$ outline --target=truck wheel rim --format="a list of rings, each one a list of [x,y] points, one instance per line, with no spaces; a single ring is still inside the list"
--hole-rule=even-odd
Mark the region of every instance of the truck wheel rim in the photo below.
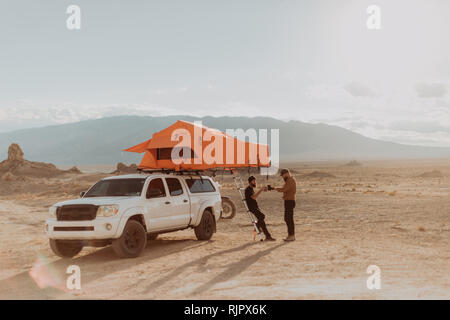
[[[223,213],[227,214],[230,213],[231,213],[232,210],[230,205],[228,204],[224,204],[222,205]]]

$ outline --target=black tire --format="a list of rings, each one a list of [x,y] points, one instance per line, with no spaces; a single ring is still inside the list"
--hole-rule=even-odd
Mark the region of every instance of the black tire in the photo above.
[[[236,207],[234,203],[231,199],[222,197],[222,210],[221,219],[232,219],[235,217],[236,213]]]
[[[82,243],[78,241],[60,240],[51,239],[49,240],[50,246],[51,248],[54,253],[60,257],[65,258],[71,258],[75,256],[81,251],[83,247]]]
[[[159,235],[160,234],[154,233],[148,233],[147,236],[147,240],[156,240]]]
[[[210,240],[215,230],[215,221],[213,215],[209,210],[205,210],[202,216],[200,224],[194,228],[195,234],[198,240]]]
[[[142,225],[142,224],[134,220],[129,220],[126,224],[121,237],[112,241],[112,247],[115,253],[121,258],[131,258],[138,257],[142,252],[145,248],[147,243],[147,236],[146,231]]]

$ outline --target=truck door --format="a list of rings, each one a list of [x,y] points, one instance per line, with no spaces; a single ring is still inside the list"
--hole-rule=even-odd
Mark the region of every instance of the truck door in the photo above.
[[[168,197],[166,189],[162,178],[154,178],[149,182],[146,193],[145,207],[146,215],[146,221],[147,227],[149,231],[154,231],[166,229],[171,227],[170,210],[170,198]]]
[[[169,178],[165,178],[168,187],[170,199],[171,214],[171,218],[172,224],[176,227],[184,226],[188,226],[191,216],[191,211],[189,197],[188,193],[185,187],[179,179],[175,177],[171,177]]]

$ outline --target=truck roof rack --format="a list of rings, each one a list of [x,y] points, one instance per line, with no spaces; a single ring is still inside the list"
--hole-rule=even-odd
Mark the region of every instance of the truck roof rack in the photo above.
[[[227,173],[232,174],[246,169],[248,170],[251,168],[241,167],[236,168],[221,168],[201,169],[197,170],[193,169],[184,169],[180,170],[159,168],[157,169],[137,169],[139,173],[162,173],[166,174],[185,175],[194,175],[192,174],[201,175],[201,174],[208,175],[214,175],[218,173]],[[254,168],[260,168],[258,167],[251,167]]]
[[[166,174],[185,175],[194,175],[192,174],[198,175],[202,175],[200,174],[204,173],[206,174],[205,170],[182,170],[178,171],[173,169],[138,169],[138,172],[141,173],[162,173]]]

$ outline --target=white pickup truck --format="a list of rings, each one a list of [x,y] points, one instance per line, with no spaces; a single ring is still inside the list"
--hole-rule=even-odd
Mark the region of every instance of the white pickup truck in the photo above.
[[[108,177],[97,182],[86,192],[81,192],[81,198],[57,203],[50,207],[49,211],[52,217],[46,221],[46,232],[52,249],[59,257],[70,258],[78,254],[84,246],[105,246],[111,244],[117,256],[130,258],[139,256],[146,246],[148,240],[156,239],[159,234],[193,227],[197,240],[209,240],[216,229],[216,222],[221,216],[221,197],[218,184],[208,176],[190,176],[170,174],[152,174],[137,174]]]

